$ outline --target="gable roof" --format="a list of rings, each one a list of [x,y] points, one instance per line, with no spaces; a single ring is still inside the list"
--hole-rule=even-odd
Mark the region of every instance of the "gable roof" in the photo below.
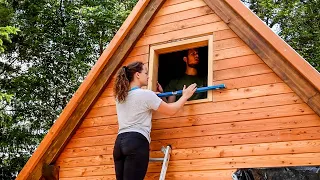
[[[92,106],[112,77],[116,70],[121,64],[141,35],[148,24],[156,13],[161,7],[165,0],[139,0],[139,1],[96,63],[93,67],[84,81],[80,86],[61,114],[42,141],[32,156],[18,175],[17,179],[40,179],[42,175],[42,167],[53,163],[65,146]],[[320,74],[305,60],[276,34],[265,24],[239,0],[204,0],[206,3],[254,52],[282,79],[320,116]]]

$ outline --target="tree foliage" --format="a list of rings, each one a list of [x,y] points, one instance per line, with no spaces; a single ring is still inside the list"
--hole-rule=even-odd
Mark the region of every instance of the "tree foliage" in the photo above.
[[[310,63],[316,70],[320,71],[320,5],[320,1],[316,0],[248,0],[241,0],[254,12],[271,28],[281,37],[294,49]]]
[[[102,52],[106,47],[137,1],[136,0],[0,0],[0,118],[0,179],[14,179],[61,112]],[[271,0],[242,0],[270,27],[275,31],[319,71],[320,49],[319,42],[319,8],[319,0],[293,0],[289,1]]]
[[[10,6],[8,2],[4,0],[0,0],[0,54],[3,53],[6,47],[5,44],[8,43],[12,43],[10,35],[17,35],[18,31],[19,31],[16,27],[10,26],[9,27],[10,21],[11,19],[14,14],[13,15],[13,10]]]
[[[0,84],[3,93],[11,94],[11,101],[3,101],[3,110],[1,115],[0,126],[1,133],[0,146],[1,150],[0,154],[1,164],[0,175],[2,179],[13,179],[17,173],[23,166],[54,122],[87,74],[89,70],[101,54],[137,1],[99,0],[24,0],[23,1],[7,0],[7,5],[12,13],[7,20],[11,25],[20,29],[18,35],[11,38],[12,42],[6,46],[6,51],[1,55]]]

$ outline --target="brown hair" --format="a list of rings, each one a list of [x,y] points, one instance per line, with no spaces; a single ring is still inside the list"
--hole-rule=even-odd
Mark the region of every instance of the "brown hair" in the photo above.
[[[133,81],[134,74],[137,72],[141,72],[143,69],[143,63],[141,62],[134,62],[126,66],[121,67],[118,72],[116,78],[115,84],[113,88],[115,98],[121,103],[124,102],[128,94],[130,86],[129,85],[130,82]]]

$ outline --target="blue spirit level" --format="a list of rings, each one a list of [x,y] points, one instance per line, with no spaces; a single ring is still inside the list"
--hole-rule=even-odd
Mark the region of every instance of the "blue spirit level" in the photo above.
[[[197,89],[195,93],[199,93],[208,91],[209,90],[213,90],[226,88],[225,84],[220,84],[218,85],[210,86],[206,87],[202,87],[198,88]],[[169,92],[161,93],[157,94],[158,97],[167,97],[171,96],[182,95],[182,92],[184,91],[180,90],[178,91],[173,92]]]

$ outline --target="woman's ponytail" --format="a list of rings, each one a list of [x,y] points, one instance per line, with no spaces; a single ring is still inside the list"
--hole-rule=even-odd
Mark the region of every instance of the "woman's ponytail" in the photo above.
[[[143,63],[141,62],[135,62],[128,65],[129,66],[124,66],[120,68],[117,74],[115,84],[113,89],[116,100],[120,103],[124,102],[127,96],[130,89],[130,83],[133,79],[134,74],[137,72],[141,72],[143,69]]]

